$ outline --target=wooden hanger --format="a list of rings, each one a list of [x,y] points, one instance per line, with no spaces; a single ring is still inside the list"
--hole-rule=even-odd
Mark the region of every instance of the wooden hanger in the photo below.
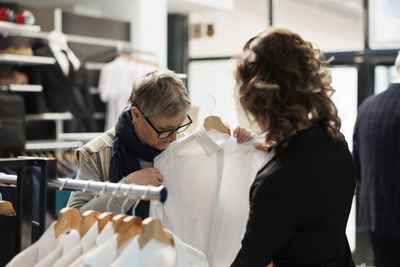
[[[124,244],[129,240],[130,240],[135,236],[141,233],[142,218],[135,216],[128,216],[123,219],[123,224],[121,229],[118,235],[118,248],[122,246]]]
[[[98,232],[101,233],[105,226],[108,222],[112,221],[113,217],[117,215],[116,214],[111,212],[102,212],[98,217]]]
[[[101,214],[97,211],[91,210],[87,210],[89,211],[85,211],[82,215],[82,220],[79,229],[81,239],[98,220],[98,216]]]
[[[159,65],[157,63],[145,60],[144,60],[137,58],[134,57],[128,54],[121,54],[118,56],[126,60],[130,61],[134,61],[140,64],[152,65],[153,66],[158,67]]]
[[[119,233],[123,224],[123,219],[129,215],[123,214],[119,214],[115,216],[112,219],[114,231],[114,233]]]
[[[16,211],[15,211],[13,206],[11,202],[7,201],[4,201],[3,202],[1,192],[0,195],[0,215],[3,215],[12,216],[16,215]]]
[[[81,218],[78,209],[69,207],[68,207],[61,209],[59,213],[59,217],[56,224],[55,225],[55,236],[57,239],[57,237],[68,229],[79,229]]]
[[[162,226],[162,225],[161,221],[157,218],[153,218],[149,217],[142,221],[142,226],[140,235],[138,239],[140,249],[142,249],[151,239],[155,239],[164,243],[171,246],[175,246],[172,238],[166,234]]]
[[[209,116],[205,118],[203,125],[206,130],[209,131],[212,129],[216,130],[223,133],[230,135],[230,130],[221,120],[218,116]]]

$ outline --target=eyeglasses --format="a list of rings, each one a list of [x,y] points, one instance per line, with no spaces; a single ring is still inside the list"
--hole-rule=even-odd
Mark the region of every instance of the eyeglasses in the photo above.
[[[158,138],[161,139],[165,139],[171,136],[171,135],[175,133],[173,132],[180,133],[186,130],[187,130],[192,123],[193,122],[189,115],[187,115],[187,120],[188,118],[189,122],[174,129],[163,131],[158,131],[157,129],[151,122],[144,114],[142,114],[145,119],[158,135]]]

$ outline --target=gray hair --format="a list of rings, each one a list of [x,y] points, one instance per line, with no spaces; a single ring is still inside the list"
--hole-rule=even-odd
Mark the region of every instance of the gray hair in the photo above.
[[[395,66],[398,73],[399,75],[400,73],[400,51],[399,51],[395,61]]]
[[[171,71],[152,71],[137,79],[134,84],[129,100],[129,104],[136,107],[149,118],[172,117],[183,112],[187,112],[191,104],[187,91],[182,81]]]

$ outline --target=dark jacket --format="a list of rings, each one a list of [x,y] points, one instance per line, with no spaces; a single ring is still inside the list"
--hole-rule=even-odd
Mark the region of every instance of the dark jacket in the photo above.
[[[39,84],[43,86],[43,93],[27,94],[27,113],[62,112],[70,111],[76,117],[84,120],[86,131],[90,131],[94,128],[93,113],[93,102],[88,90],[86,78],[87,74],[82,59],[80,68],[68,77],[65,76],[58,62],[54,64],[33,66],[28,69],[29,80],[31,84]],[[34,50],[34,54],[38,56],[50,57],[54,57],[54,55],[48,46],[43,46]]]
[[[359,204],[357,225],[358,231],[374,232],[398,238],[400,237],[400,133],[400,83],[391,83],[387,90],[380,94],[372,96],[363,102],[359,109],[353,139],[353,154],[357,165],[359,184]]]
[[[241,248],[232,266],[237,267],[241,266],[264,267],[273,260],[276,267],[327,266],[354,266],[345,232],[355,187],[355,170],[353,160],[344,140],[331,138],[320,124],[299,132],[291,139],[286,149],[279,145],[269,152],[270,159],[257,176],[250,190],[250,214]]]

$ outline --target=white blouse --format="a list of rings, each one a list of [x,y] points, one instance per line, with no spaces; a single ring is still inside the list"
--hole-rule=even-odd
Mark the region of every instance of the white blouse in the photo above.
[[[168,190],[168,197],[165,203],[151,202],[150,215],[161,219],[164,227],[171,230],[186,243],[204,252],[211,266],[216,267],[223,267],[230,266],[240,248],[249,212],[249,193],[250,187],[258,171],[266,162],[266,153],[255,149],[255,141],[250,141],[243,144],[237,144],[236,139],[232,136],[212,130],[208,132],[201,127],[191,135],[170,144],[168,148],[155,158],[155,168],[159,169],[164,178],[164,185]]]

